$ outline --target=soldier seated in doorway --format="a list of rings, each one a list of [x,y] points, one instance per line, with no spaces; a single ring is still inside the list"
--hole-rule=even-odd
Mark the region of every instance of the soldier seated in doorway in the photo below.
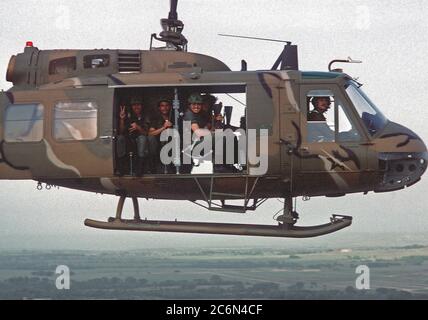
[[[216,113],[216,108],[214,107],[216,104],[217,99],[214,95],[208,94],[204,94],[206,95],[202,95],[202,114],[205,119],[206,119],[207,123],[207,128],[211,130],[214,129],[222,129],[223,116],[219,113]]]
[[[126,151],[127,149],[130,156],[130,173],[139,176],[148,171],[147,161],[148,151],[148,140],[147,136],[148,132],[143,115],[143,106],[142,99],[137,97],[131,98],[131,111],[128,115],[126,111],[126,106],[122,105],[120,106],[119,119],[119,130],[118,145],[121,146],[118,150],[118,157],[120,158],[126,156]]]
[[[172,128],[174,124],[173,121],[171,111],[171,104],[169,100],[165,99],[161,99],[158,103],[158,110],[152,115],[147,120],[148,133],[149,151],[149,160],[153,169],[153,173],[175,173],[175,167],[171,164],[167,165],[163,165],[160,159],[160,151],[162,146],[166,144],[166,142],[160,142],[160,134],[167,129]]]
[[[211,132],[209,128],[209,119],[206,114],[203,110],[203,100],[201,95],[197,93],[192,93],[188,99],[188,108],[185,113],[183,119],[184,122],[189,122],[192,136],[193,136],[199,140],[193,142],[191,146],[183,149],[183,153],[190,155],[192,154],[192,151],[195,146],[203,141],[204,136],[211,135]],[[192,164],[182,164],[180,171],[184,173],[191,173],[195,161],[198,162],[198,159],[192,158]],[[185,127],[183,134],[187,134]]]
[[[192,149],[198,144],[202,142],[205,137],[211,135],[212,141],[211,151],[212,155],[212,160],[215,161],[215,137],[211,133],[217,129],[223,129],[215,125],[213,127],[212,122],[216,124],[214,120],[222,122],[222,115],[217,115],[207,116],[207,114],[204,110],[204,98],[199,94],[192,94],[188,100],[189,106],[182,120],[190,122],[192,134],[199,139],[192,144]],[[215,172],[230,172],[230,168],[223,162],[223,164],[214,164],[213,168]],[[186,173],[190,173],[194,164],[199,162],[199,159],[193,159],[192,164],[190,165],[182,165],[182,171]],[[191,154],[192,150],[183,150]],[[201,154],[202,157],[207,155]]]

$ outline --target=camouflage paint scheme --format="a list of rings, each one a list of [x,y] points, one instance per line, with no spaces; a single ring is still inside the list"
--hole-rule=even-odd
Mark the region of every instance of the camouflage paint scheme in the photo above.
[[[156,87],[180,88],[188,86],[233,85],[245,85],[247,97],[247,129],[269,129],[268,172],[258,179],[249,197],[258,199],[297,196],[339,196],[349,193],[374,191],[379,192],[396,190],[416,183],[426,170],[427,150],[422,140],[410,130],[390,121],[385,128],[373,137],[369,135],[356,115],[353,120],[357,125],[363,140],[356,142],[340,142],[308,143],[306,137],[306,109],[305,88],[314,88],[328,86],[335,89],[346,100],[348,107],[353,105],[346,97],[343,87],[349,76],[342,73],[311,73],[299,71],[245,71],[233,72],[219,60],[205,55],[175,51],[105,50],[51,50],[41,51],[34,47],[26,47],[24,52],[12,58],[8,68],[7,79],[15,85],[7,91],[0,93],[0,179],[21,180],[30,179],[69,188],[101,193],[160,199],[204,200],[204,195],[209,193],[212,181],[214,190],[224,193],[245,194],[246,184],[252,187],[257,178],[245,174],[185,175],[149,175],[141,177],[119,177],[114,175],[114,139],[104,139],[115,134],[115,91],[123,88]],[[96,101],[98,108],[98,137],[91,141],[58,142],[52,137],[53,109],[56,102],[87,101]],[[3,127],[6,107],[10,104],[42,103],[44,107],[44,136],[41,142],[5,143]],[[49,64],[52,60],[76,56],[76,69],[62,74],[49,74]],[[133,54],[140,56],[140,71],[131,73],[120,72],[120,55]],[[87,69],[83,68],[83,56],[109,54],[109,65],[103,68]],[[395,172],[395,163],[404,163],[404,172]],[[415,164],[416,170],[408,171],[408,163]],[[223,195],[212,198],[225,199],[229,197]],[[256,147],[253,142],[248,147]]]

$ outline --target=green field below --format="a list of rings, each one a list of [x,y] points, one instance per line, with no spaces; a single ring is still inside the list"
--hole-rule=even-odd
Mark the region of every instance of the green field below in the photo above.
[[[296,298],[345,299],[428,299],[428,246],[412,246],[378,248],[290,250],[270,248],[259,248],[249,249],[239,248],[179,249],[156,249],[131,251],[0,251],[0,298],[5,299],[41,298],[46,299],[75,299],[79,298],[98,299],[249,299],[292,299]],[[55,271],[58,265],[66,265],[70,270],[71,290],[58,290],[55,285],[56,276]],[[356,268],[362,264],[369,267],[370,290],[360,290],[356,289]]]

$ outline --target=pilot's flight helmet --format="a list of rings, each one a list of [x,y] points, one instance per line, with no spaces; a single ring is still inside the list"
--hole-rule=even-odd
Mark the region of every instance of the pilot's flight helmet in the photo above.
[[[330,104],[331,102],[330,96],[315,96],[317,97],[313,97],[311,101],[311,102],[315,108],[317,105],[317,101],[320,99],[325,99],[329,101]]]
[[[193,104],[202,104],[203,102],[203,100],[200,94],[196,93],[194,93],[190,95],[188,99],[188,103]]]

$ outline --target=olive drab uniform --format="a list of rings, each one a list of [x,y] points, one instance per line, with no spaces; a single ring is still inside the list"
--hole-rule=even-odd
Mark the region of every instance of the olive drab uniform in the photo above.
[[[307,121],[326,121],[326,118],[323,113],[319,112],[318,110],[314,109],[308,114]]]
[[[148,150],[150,166],[153,173],[174,173],[175,169],[174,164],[163,165],[160,158],[161,148],[168,142],[161,142],[160,139],[161,134],[159,134],[154,136],[149,134],[148,139]],[[149,130],[152,128],[156,130],[162,128],[166,120],[169,120],[174,126],[174,119],[170,119],[173,117],[169,117],[169,119],[165,119],[160,113],[156,113],[150,117],[147,117],[146,122],[146,126]]]
[[[121,132],[118,138],[118,146],[120,146],[120,151],[118,151],[118,157],[123,158],[127,156],[131,159],[129,163],[130,168],[120,168],[121,173],[128,172],[138,176],[142,176],[143,172],[148,170],[149,141],[147,134],[148,132],[146,117],[143,113],[139,115],[135,114],[132,110],[127,115],[127,116],[124,120],[124,124],[120,127]],[[132,98],[130,102],[131,106],[137,104],[142,105],[142,99],[138,98]],[[133,124],[135,124],[143,130],[130,132]],[[126,163],[124,160],[122,163]]]

